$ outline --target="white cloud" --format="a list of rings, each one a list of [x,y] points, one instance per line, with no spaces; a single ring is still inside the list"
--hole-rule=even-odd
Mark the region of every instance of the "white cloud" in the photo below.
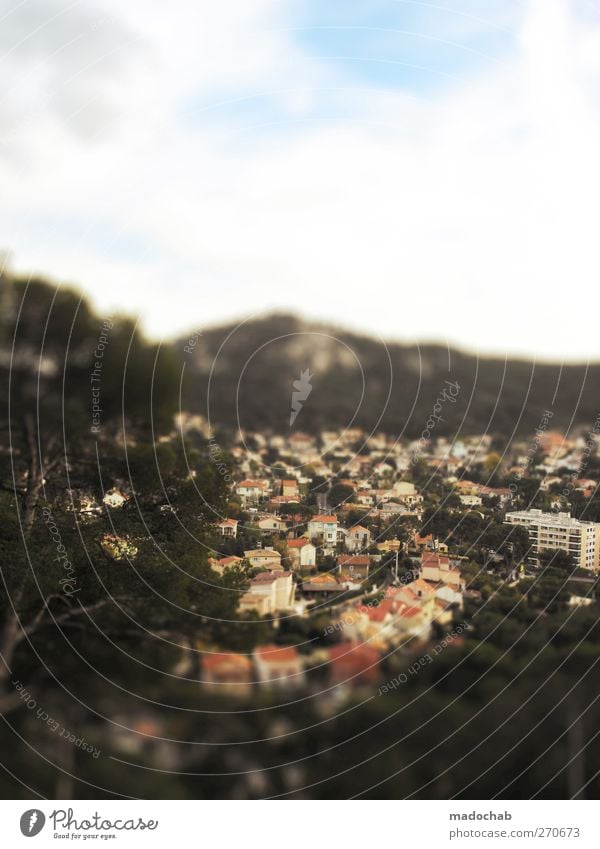
[[[600,137],[597,91],[600,29],[580,28],[563,0],[529,0],[515,53],[480,68],[477,74],[419,97],[369,88],[353,89],[325,63],[299,52],[274,0],[242,0],[221,4],[171,3],[167,14],[162,6],[137,2],[116,5],[108,0],[89,19],[103,22],[102,46],[90,51],[102,73],[88,70],[81,54],[67,60],[66,39],[38,43],[35,61],[17,48],[6,60],[14,87],[4,92],[6,121],[35,114],[36,122],[14,127],[0,164],[5,212],[0,218],[5,245],[15,252],[17,267],[38,268],[83,284],[103,308],[115,303],[140,312],[156,335],[267,308],[287,308],[390,337],[447,339],[465,347],[571,358],[600,355],[592,325],[581,320],[597,312],[596,202],[600,187],[597,159]],[[271,92],[289,126],[246,126],[228,110],[212,110],[194,123],[193,104],[229,98],[232,93]],[[81,127],[82,104],[91,99],[91,121]],[[330,118],[311,120],[314,103]],[[80,70],[78,88],[61,84]],[[114,51],[114,63],[106,67],[101,57]],[[59,97],[47,98],[47,86],[58,87]],[[32,83],[18,78],[28,70]]]

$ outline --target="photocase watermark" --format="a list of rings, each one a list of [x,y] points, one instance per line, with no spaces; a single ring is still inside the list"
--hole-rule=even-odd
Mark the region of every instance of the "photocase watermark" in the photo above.
[[[62,541],[62,537],[54,519],[52,513],[48,507],[42,507],[42,514],[43,520],[56,546],[57,554],[55,560],[62,564],[65,571],[65,577],[60,579],[61,589],[64,594],[70,598],[80,590],[76,588],[77,580],[65,546]]]
[[[35,711],[37,718],[42,721],[54,732],[59,732],[59,736],[65,739],[77,747],[91,754],[95,760],[99,757],[101,750],[86,742],[84,737],[78,737],[69,731],[40,707],[38,705],[36,700],[20,681],[11,681],[19,696],[29,711]]]
[[[422,655],[408,667],[406,673],[401,673],[397,676],[389,680],[386,684],[382,685],[378,688],[378,696],[398,688],[399,686],[407,683],[410,677],[417,675],[424,667],[428,665],[446,648],[453,643],[456,638],[467,629],[466,623],[460,623],[448,634],[428,652]]]
[[[214,437],[210,437],[208,450],[209,452],[209,459],[217,469],[226,482],[231,482],[232,479],[229,466],[225,461],[225,456],[222,449],[215,440]]]
[[[524,463],[514,472],[515,481],[509,484],[509,489],[513,495],[517,493],[519,483],[525,475],[539,450],[541,438],[546,431],[554,414],[553,411],[546,409],[543,414],[539,424],[534,433],[534,437],[528,446]]]
[[[185,353],[189,354],[193,354],[200,338],[203,335],[201,330],[197,330],[192,333],[183,349]]]
[[[20,820],[20,830],[23,835],[29,837],[33,837],[40,833],[45,824],[45,815],[40,809],[29,809],[22,814]]]
[[[311,381],[314,375],[311,375],[308,368],[300,372],[300,377],[292,382],[293,389],[291,397],[290,428],[294,423],[303,406],[303,402],[307,400],[312,391],[312,386]]]
[[[57,809],[47,816],[52,823],[55,837],[82,837],[76,832],[105,832],[99,836],[103,839],[116,836],[108,833],[115,831],[124,831],[129,832],[134,831],[155,830],[159,824],[159,820],[130,817],[126,819],[123,815],[117,819],[113,820],[104,817],[98,812],[80,819],[75,818],[73,809]],[[97,838],[98,834],[88,834],[83,833],[83,840]],[[63,835],[56,834],[59,826],[67,832]]]
[[[100,433],[102,409],[101,404],[101,394],[102,374],[105,352],[109,342],[109,334],[114,325],[111,317],[107,317],[103,321],[94,353],[94,361],[92,371],[90,375],[92,421],[91,432],[96,434]]]
[[[460,384],[456,381],[450,381],[446,380],[445,385],[440,392],[434,403],[432,411],[421,434],[417,447],[414,451],[410,460],[415,466],[424,451],[431,438],[432,432],[439,422],[445,422],[441,415],[444,403],[456,403],[456,398],[460,391]]]

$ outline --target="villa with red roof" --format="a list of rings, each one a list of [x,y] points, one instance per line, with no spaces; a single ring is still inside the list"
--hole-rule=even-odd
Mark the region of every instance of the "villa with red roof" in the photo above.
[[[301,688],[305,684],[304,671],[304,665],[302,657],[294,646],[263,645],[256,649],[253,656],[257,680],[260,684],[276,686],[280,688],[293,690]]]
[[[316,566],[316,547],[305,536],[300,538],[287,540],[287,555],[292,569],[309,568]]]
[[[216,523],[216,526],[219,530],[221,536],[231,538],[236,538],[237,532],[238,520],[228,518]]]

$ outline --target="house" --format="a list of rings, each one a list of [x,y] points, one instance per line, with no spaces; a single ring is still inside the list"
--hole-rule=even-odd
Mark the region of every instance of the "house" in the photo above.
[[[283,479],[281,483],[281,495],[287,498],[291,498],[297,500],[300,496],[297,479]]]
[[[307,529],[307,533],[311,541],[316,540],[326,546],[333,546],[337,543],[338,527],[338,521],[335,515],[316,515],[309,520]]]
[[[312,544],[308,538],[302,537],[297,539],[287,539],[287,553],[292,569],[307,568],[316,566],[316,547]]]
[[[377,550],[381,553],[392,553],[401,551],[404,547],[404,545],[400,540],[396,539],[391,539],[377,544]]]
[[[253,656],[257,680],[260,684],[275,686],[279,688],[293,690],[301,688],[305,684],[303,659],[294,646],[265,645],[257,648]]]
[[[380,504],[379,511],[382,518],[395,515],[412,515],[421,518],[422,510],[417,504],[409,505],[393,501],[389,502]]]
[[[482,499],[479,495],[461,494],[459,497],[460,501],[463,506],[471,507],[480,506],[482,505]]]
[[[289,447],[295,455],[305,457],[315,451],[315,441],[313,437],[301,432],[296,432],[291,435],[288,440]]]
[[[128,500],[128,496],[120,490],[114,488],[107,491],[102,499],[104,504],[112,508],[121,508]]]
[[[457,590],[464,590],[465,584],[458,569],[452,568],[449,564],[449,558],[445,555],[430,552],[422,554],[421,567],[421,576],[423,580],[436,583],[439,582],[447,584]]]
[[[431,623],[433,616],[429,616],[425,610],[421,607],[405,605],[401,605],[396,612],[396,616],[394,623],[396,630],[403,639],[410,638],[417,638],[421,640],[427,640],[431,633]]]
[[[437,624],[446,626],[452,624],[454,620],[454,613],[451,605],[449,605],[443,600],[436,597],[435,603],[434,620]]]
[[[440,581],[440,569],[449,570],[449,556],[433,552],[423,552],[421,556],[421,574],[424,580],[436,582]]]
[[[216,524],[221,536],[229,538],[236,538],[237,532],[238,521],[234,519],[227,518],[217,523]]]
[[[242,500],[243,504],[256,502],[265,496],[267,492],[267,486],[265,482],[261,481],[246,479],[236,485],[236,493]]]
[[[417,492],[414,484],[406,481],[396,481],[393,486],[393,496],[404,505],[411,506],[421,505],[423,502],[423,496]]]
[[[412,545],[419,551],[435,551],[446,554],[448,553],[448,546],[444,543],[440,543],[438,539],[429,534],[422,536],[417,532],[414,532],[412,538]]]
[[[257,525],[262,531],[285,532],[287,529],[287,523],[275,515],[268,515],[258,520]]]
[[[272,608],[270,595],[266,595],[262,593],[247,592],[241,596],[238,609],[242,613],[248,613],[253,612],[260,616],[269,616],[272,612]]]
[[[459,491],[459,495],[476,495],[480,485],[472,481],[463,479],[456,482],[455,489]]]
[[[209,558],[208,561],[210,567],[221,575],[222,575],[225,569],[241,564],[243,562],[242,558],[234,556],[227,556],[222,558]]]
[[[369,529],[359,524],[354,526],[347,531],[345,543],[347,550],[353,552],[366,551],[371,543],[371,534]]]
[[[244,697],[250,695],[252,689],[253,675],[252,660],[246,655],[235,653],[215,653],[204,655],[202,661],[202,683],[206,689],[220,695],[225,694],[236,697]]]
[[[417,494],[415,485],[410,482],[399,480],[394,483],[392,488],[396,497],[403,498],[412,498]]]
[[[377,605],[369,606],[360,603],[355,605],[350,626],[346,626],[346,633],[362,641],[368,641],[368,644],[374,648],[384,650],[395,637],[394,624],[395,615],[399,605],[391,599],[385,599]]]
[[[244,551],[244,556],[252,568],[273,569],[281,569],[281,554],[273,549],[255,549]]]
[[[348,684],[352,689],[358,685],[374,685],[380,680],[380,669],[381,653],[369,645],[352,641],[345,641],[330,648],[328,669],[329,679],[332,684]]]
[[[441,583],[435,590],[435,598],[445,604],[449,608],[456,604],[461,611],[463,608],[463,599],[462,592],[449,584]]]
[[[268,502],[269,509],[278,510],[285,506],[289,504],[297,503],[300,499],[298,497],[283,495],[278,495],[270,498]]]
[[[344,591],[344,587],[337,581],[335,577],[329,574],[321,574],[313,577],[309,580],[302,583],[302,590],[304,594],[310,598],[319,597],[340,593]]]
[[[291,572],[287,571],[261,572],[251,580],[248,594],[268,599],[268,613],[285,610],[290,610],[293,606],[295,590]]]
[[[337,556],[337,565],[341,580],[348,579],[361,583],[368,579],[371,562],[371,558],[367,555],[348,555],[346,554]]]

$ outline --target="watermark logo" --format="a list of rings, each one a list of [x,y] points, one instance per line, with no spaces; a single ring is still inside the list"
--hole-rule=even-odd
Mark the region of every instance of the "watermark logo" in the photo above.
[[[40,809],[30,809],[23,813],[20,819],[20,828],[23,835],[27,837],[33,837],[40,833],[45,824],[45,815]]]
[[[301,371],[299,379],[294,380],[292,384],[293,390],[291,398],[290,425],[291,428],[296,418],[300,412],[303,406],[303,402],[307,400],[312,391],[312,386],[311,382],[312,376],[308,368]]]

